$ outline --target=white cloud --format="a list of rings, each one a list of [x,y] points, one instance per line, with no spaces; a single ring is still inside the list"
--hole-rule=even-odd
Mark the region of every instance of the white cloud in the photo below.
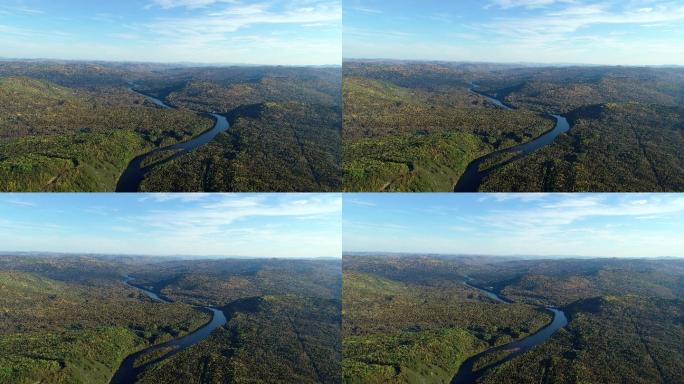
[[[376,206],[376,204],[372,202],[367,201],[349,196],[348,196],[344,198],[344,203],[347,204],[355,205],[360,206],[364,206],[371,207]]]
[[[234,0],[154,0],[145,8],[150,8],[156,6],[166,9],[181,7],[192,9],[202,8],[219,3],[229,3],[234,4],[238,2]]]
[[[380,14],[384,13],[381,10],[363,6],[352,6],[348,7],[345,7],[346,10],[350,10],[365,13],[376,14]]]
[[[189,202],[202,200],[207,198],[212,195],[209,193],[150,193],[144,195],[138,199],[141,203],[142,202],[150,200],[158,202],[166,202],[170,201],[179,200],[185,202]]]
[[[505,9],[520,7],[528,8],[532,9],[537,8],[544,8],[552,5],[566,3],[575,3],[577,0],[490,0],[489,4],[486,5],[485,8],[497,7]]]
[[[20,14],[32,16],[46,14],[43,10],[38,9],[24,6],[20,6],[0,5],[0,14]]]
[[[547,193],[488,193],[483,195],[477,200],[480,202],[494,201],[499,202],[505,202],[515,200],[523,202],[539,201],[554,195]]]
[[[19,199],[9,199],[7,200],[3,200],[4,203],[9,204],[27,207],[35,207],[36,205],[35,203]]]

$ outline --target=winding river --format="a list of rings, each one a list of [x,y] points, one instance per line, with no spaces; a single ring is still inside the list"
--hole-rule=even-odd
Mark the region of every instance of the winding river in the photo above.
[[[212,317],[211,321],[193,332],[183,337],[150,347],[135,353],[126,357],[112,378],[109,384],[127,384],[134,383],[139,375],[151,366],[169,358],[207,338],[214,330],[226,324],[227,320],[223,312],[215,308],[209,307],[201,307],[201,309],[212,313]],[[170,303],[170,301],[149,290],[130,284],[132,277],[126,276],[123,283],[130,287],[137,289],[141,291],[153,300],[162,303]],[[151,352],[172,347],[172,350],[159,357],[146,362],[138,366],[134,366],[135,360],[141,356]]]
[[[565,313],[557,308],[546,307],[547,310],[553,313],[553,321],[537,332],[525,338],[489,349],[469,358],[462,363],[456,375],[451,382],[453,384],[468,384],[473,383],[485,373],[489,370],[506,362],[526,352],[535,346],[541,344],[547,340],[557,331],[561,328],[565,327],[568,323]],[[477,370],[474,370],[475,363],[481,358],[507,350],[513,351],[504,358]],[[505,304],[512,303],[512,301],[502,297],[493,292],[464,281],[464,284],[472,288],[479,290],[498,303]]]
[[[456,184],[454,188],[454,192],[477,192],[483,179],[488,175],[506,165],[523,158],[551,143],[562,133],[566,132],[570,129],[570,125],[565,117],[558,115],[550,114],[556,121],[555,128],[528,142],[504,149],[493,152],[472,161],[467,167],[465,171]],[[470,91],[480,95],[501,108],[508,110],[515,108],[497,99],[476,90],[477,85],[471,83]],[[480,166],[488,160],[506,153],[515,153],[515,155],[484,170],[480,170]]]
[[[194,150],[206,144],[212,140],[220,133],[229,129],[229,124],[227,120],[224,116],[214,113],[207,113],[203,115],[211,117],[216,121],[212,128],[189,140],[164,147],[158,148],[135,158],[129,163],[126,169],[120,177],[117,184],[116,192],[137,192],[141,183],[144,178],[153,168],[173,160]],[[172,109],[175,108],[165,103],[161,100],[150,95],[142,93],[130,87],[129,90],[135,93],[145,97],[158,106],[165,109]],[[143,166],[145,160],[163,151],[173,151],[173,155],[166,157],[162,159]]]

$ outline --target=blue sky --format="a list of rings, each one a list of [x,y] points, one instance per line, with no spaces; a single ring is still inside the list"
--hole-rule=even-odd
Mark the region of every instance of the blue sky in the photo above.
[[[673,256],[684,257],[684,197],[680,194],[360,194],[345,195],[343,211],[343,248],[345,252],[393,252],[495,255],[581,256],[634,257]]]
[[[164,255],[276,257],[300,258],[321,257],[341,257],[341,196],[337,194],[49,194],[0,194],[0,251],[86,252],[90,253]]]
[[[316,65],[341,64],[341,4],[339,0],[110,0],[2,0],[0,7],[0,57],[128,61]]]
[[[344,58],[384,58],[426,60],[602,64],[643,65],[684,64],[684,3],[680,0],[463,0],[454,1],[432,0],[344,0]]]

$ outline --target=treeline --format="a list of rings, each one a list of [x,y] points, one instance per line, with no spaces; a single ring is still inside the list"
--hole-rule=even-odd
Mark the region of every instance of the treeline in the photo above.
[[[534,260],[502,262],[494,264],[472,272],[472,276],[488,285],[492,285],[508,297],[521,301],[545,305],[564,306],[580,299],[609,295],[637,295],[647,297],[659,297],[670,299],[684,296],[684,289],[679,282],[684,274],[684,263],[680,260],[643,260],[600,259],[590,259]]]
[[[167,100],[172,104],[206,112],[228,113],[238,107],[269,102],[280,103],[295,102],[307,104],[334,106],[340,106],[341,71],[339,67],[324,68],[256,66],[248,67],[179,68],[156,72],[154,76],[149,76],[139,82],[139,86],[144,90],[154,95]]]
[[[684,106],[684,96],[681,92],[681,88],[684,84],[684,71],[680,68],[657,68],[611,67],[595,67],[518,68],[481,73],[477,81],[483,91],[497,95],[508,102],[519,107],[547,113],[564,114],[585,106],[612,103],[627,103],[631,102],[667,106]]]

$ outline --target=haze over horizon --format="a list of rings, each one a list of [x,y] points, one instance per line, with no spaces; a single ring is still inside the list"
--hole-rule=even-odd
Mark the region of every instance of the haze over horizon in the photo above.
[[[684,3],[673,1],[636,0],[629,1],[607,0],[469,0],[456,2],[399,0],[389,4],[381,0],[350,0],[344,3],[344,58],[424,60],[505,63],[534,63],[547,64],[570,63],[586,65],[627,65],[631,66],[654,65],[681,65],[684,61],[684,51],[676,48],[684,46]]]
[[[343,220],[343,252],[408,253],[424,253],[462,255],[524,255],[531,257],[684,257],[684,198],[675,194],[486,194],[407,194],[385,195],[362,194],[344,199]]]
[[[284,0],[276,3],[264,0],[125,0],[114,2],[95,2],[84,0],[7,0],[0,7],[0,57],[23,59],[42,59],[100,61],[124,61],[166,63],[190,62],[207,64],[236,63],[251,65],[340,65],[341,53],[341,3],[331,0]]]
[[[49,194],[3,194],[0,198],[0,243],[8,252],[29,252],[155,256],[240,257],[291,258],[341,257],[341,198],[339,194],[217,194],[93,194],[85,201],[80,194]]]

